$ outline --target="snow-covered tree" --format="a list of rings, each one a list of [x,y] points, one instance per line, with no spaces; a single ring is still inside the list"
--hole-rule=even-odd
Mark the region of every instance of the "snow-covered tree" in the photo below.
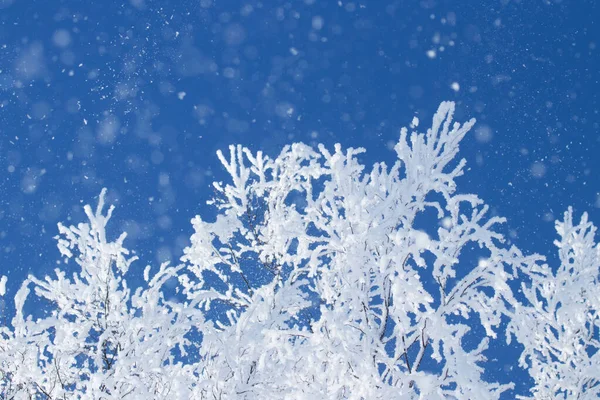
[[[162,265],[159,272],[150,279],[146,271],[147,286],[132,293],[123,277],[136,257],[128,257],[129,251],[123,247],[124,233],[114,242],[107,240],[105,228],[114,208],[103,214],[105,190],[102,190],[96,212],[86,205],[85,212],[90,222],[67,228],[59,223],[58,248],[65,258],[74,258],[78,268],[69,278],[64,271],[56,268],[54,279],[48,276],[43,280],[30,276],[23,284],[15,297],[16,311],[11,330],[4,327],[0,334],[0,399],[53,398],[159,398],[175,391],[181,367],[173,360],[177,351],[184,355],[185,336],[191,325],[187,314],[180,312],[182,305],[165,301],[160,288],[181,269]],[[37,319],[24,315],[25,303],[30,297],[31,287],[39,307],[47,304],[46,315]]]
[[[16,313],[11,325],[0,329],[0,399],[43,398],[70,398],[317,399],[496,399],[513,386],[507,380],[491,381],[486,373],[486,354],[490,341],[517,339],[525,347],[520,362],[536,382],[530,394],[536,398],[596,398],[598,394],[598,290],[599,248],[594,243],[594,229],[584,216],[580,225],[573,228],[571,210],[557,227],[562,239],[558,244],[562,265],[554,275],[538,256],[524,256],[515,246],[508,247],[496,227],[505,220],[488,214],[488,207],[475,195],[457,193],[455,180],[464,173],[465,160],[455,160],[460,142],[475,122],[453,123],[454,103],[441,103],[426,134],[402,129],[393,166],[381,162],[368,169],[358,161],[364,149],[314,148],[301,144],[287,145],[275,159],[239,146],[230,146],[229,156],[217,153],[232,182],[214,184],[217,216],[213,222],[193,218],[194,233],[179,266],[163,265],[151,278],[149,266],[144,272],[146,284],[132,292],[125,277],[135,258],[123,246],[125,234],[110,242],[104,230],[114,208],[104,214],[104,190],[95,213],[86,205],[89,222],[67,228],[59,224],[61,255],[76,262],[75,273],[57,269],[53,277],[27,279],[15,297]],[[29,300],[44,303],[45,315],[25,315]],[[167,281],[178,280],[174,296],[166,297]],[[513,292],[523,281],[522,294]]]
[[[521,366],[529,370],[535,382],[532,394],[534,399],[598,399],[600,395],[600,313],[600,246],[593,241],[596,229],[588,220],[587,214],[583,215],[579,224],[573,225],[573,213],[570,207],[562,222],[556,221],[556,229],[561,239],[554,242],[558,248],[561,265],[554,274],[548,265],[537,265],[531,272],[531,284],[522,283],[522,289],[529,303],[519,311],[512,320],[510,329],[525,347],[520,359]]]

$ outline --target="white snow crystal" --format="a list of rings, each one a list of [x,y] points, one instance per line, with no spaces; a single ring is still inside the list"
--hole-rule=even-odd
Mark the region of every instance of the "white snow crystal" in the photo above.
[[[323,27],[324,23],[324,19],[320,16],[316,16],[312,18],[312,25],[313,29],[317,30],[321,30]]]

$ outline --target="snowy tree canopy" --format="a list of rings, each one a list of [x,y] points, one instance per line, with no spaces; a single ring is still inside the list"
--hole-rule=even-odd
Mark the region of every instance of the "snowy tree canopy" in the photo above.
[[[594,242],[595,227],[584,217],[575,225],[571,209],[557,225],[560,266],[552,268],[539,255],[526,256],[516,247],[506,245],[498,227],[505,219],[489,215],[488,206],[475,195],[458,193],[456,179],[462,175],[466,160],[456,160],[460,142],[476,121],[453,123],[454,103],[442,103],[425,134],[402,129],[395,151],[398,159],[390,166],[382,162],[368,168],[359,162],[363,149],[315,148],[302,144],[287,145],[275,159],[239,146],[231,146],[228,154],[217,154],[231,178],[228,183],[214,182],[216,218],[212,223],[197,216],[192,220],[194,232],[179,265],[144,269],[145,284],[134,290],[128,282],[128,270],[139,267],[124,245],[126,233],[113,240],[105,232],[114,207],[105,208],[105,190],[101,194],[96,209],[84,207],[89,222],[69,227],[59,224],[58,248],[76,266],[42,278],[30,275],[16,295],[13,321],[0,329],[0,399],[132,398],[249,399],[498,399],[511,388],[510,378],[488,371],[486,351],[493,341],[524,348],[518,363],[532,375],[531,399],[596,398],[600,395],[599,290],[600,247]],[[46,312],[31,316],[31,304],[44,305]],[[4,295],[6,278],[0,279],[0,295]]]

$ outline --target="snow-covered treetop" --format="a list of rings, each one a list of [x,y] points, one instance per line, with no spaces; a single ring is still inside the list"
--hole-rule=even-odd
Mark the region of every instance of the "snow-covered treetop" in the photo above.
[[[217,156],[231,177],[230,183],[213,183],[218,195],[211,201],[219,212],[213,223],[196,216],[192,221],[194,232],[178,267],[163,264],[153,276],[149,266],[143,271],[147,285],[132,292],[126,278],[135,259],[124,246],[125,233],[112,242],[105,233],[114,207],[104,213],[104,190],[95,211],[85,206],[89,222],[69,227],[59,225],[58,248],[64,257],[75,260],[77,268],[71,275],[57,268],[53,277],[28,277],[15,297],[17,311],[11,327],[0,328],[0,398],[74,398],[315,399],[497,399],[513,387],[507,376],[490,376],[485,358],[490,341],[517,339],[524,347],[519,365],[528,369],[535,383],[530,394],[536,398],[598,398],[598,287],[599,249],[594,240],[595,229],[585,215],[579,225],[573,225],[571,209],[557,225],[561,265],[554,274],[539,256],[524,256],[515,246],[507,246],[497,228],[505,219],[489,215],[487,206],[476,195],[458,193],[456,179],[464,173],[465,160],[456,160],[460,142],[475,122],[453,123],[454,103],[442,102],[425,134],[402,128],[395,150],[398,159],[389,167],[383,161],[367,169],[357,158],[365,149],[315,148],[302,144],[287,145],[276,158],[235,145]],[[35,320],[24,313],[33,295],[49,305],[47,315]],[[177,278],[176,297],[165,299],[166,281]],[[520,281],[523,295],[514,295]]]

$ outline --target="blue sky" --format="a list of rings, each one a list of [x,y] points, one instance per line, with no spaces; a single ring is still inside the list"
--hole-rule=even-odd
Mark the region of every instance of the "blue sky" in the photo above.
[[[592,0],[574,2],[542,0],[382,1],[227,1],[211,0],[96,2],[66,1],[0,0],[0,273],[9,276],[9,295],[29,272],[42,276],[56,266],[59,255],[52,237],[57,234],[56,223],[83,221],[82,205],[93,202],[103,186],[109,188],[109,199],[117,205],[112,230],[129,232],[128,246],[140,254],[140,274],[145,264],[178,259],[192,231],[189,221],[194,215],[208,212],[205,203],[212,194],[210,182],[225,178],[214,152],[236,142],[275,155],[284,144],[296,141],[366,147],[365,163],[394,160],[390,146],[416,114],[424,127],[442,99],[457,101],[457,119],[478,118],[476,127],[463,142],[461,155],[467,159],[469,170],[460,181],[459,191],[479,194],[497,214],[507,217],[506,233],[525,253],[540,252],[553,256],[554,222],[570,204],[578,214],[588,210],[593,221],[600,222],[600,146],[598,25],[599,6]]]

